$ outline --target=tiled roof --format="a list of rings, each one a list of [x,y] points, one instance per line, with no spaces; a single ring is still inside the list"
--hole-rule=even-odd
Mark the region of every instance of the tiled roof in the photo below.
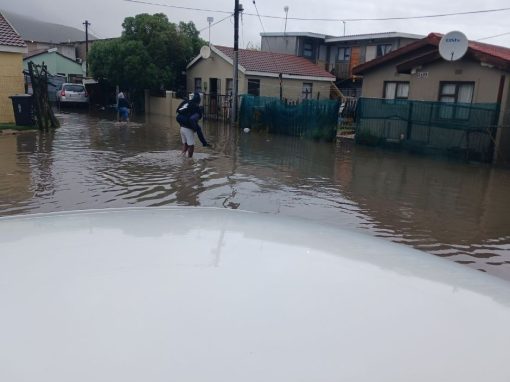
[[[24,48],[27,47],[25,43],[22,39],[16,32],[0,12],[0,45]]]
[[[409,53],[413,52],[428,46],[431,47],[438,47],[441,39],[443,35],[439,33],[431,33],[426,37],[417,41],[391,52],[383,56],[367,62],[358,66],[353,69],[353,74],[362,74],[366,71]],[[492,64],[496,65],[502,69],[507,70],[510,68],[510,48],[473,41],[468,41],[468,53],[482,61],[486,61]]]
[[[499,46],[471,41],[470,40],[469,46],[472,50],[492,56],[498,58],[508,61],[510,64],[510,48]]]
[[[292,55],[251,50],[239,49],[239,64],[248,71],[270,73],[315,77],[319,77],[335,79],[335,76],[326,71],[317,65],[304,58]],[[214,46],[220,51],[231,59],[233,59],[233,48],[221,46]]]

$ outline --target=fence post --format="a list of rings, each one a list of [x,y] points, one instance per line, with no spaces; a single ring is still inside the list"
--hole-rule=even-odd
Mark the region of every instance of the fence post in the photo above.
[[[407,127],[406,140],[410,140],[411,138],[412,126],[412,122],[413,104],[415,104],[411,101],[407,101],[409,102],[409,109],[407,123]]]

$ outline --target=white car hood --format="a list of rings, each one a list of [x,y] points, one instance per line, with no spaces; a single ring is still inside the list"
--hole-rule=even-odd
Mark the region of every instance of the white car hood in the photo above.
[[[0,219],[0,380],[49,382],[132,381],[252,382],[415,381],[509,381],[510,307],[510,283],[412,249],[353,232],[260,214],[190,207],[129,209],[41,215]]]

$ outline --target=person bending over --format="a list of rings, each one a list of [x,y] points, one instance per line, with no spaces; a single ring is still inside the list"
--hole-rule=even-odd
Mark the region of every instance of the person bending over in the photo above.
[[[195,92],[191,100],[185,100],[178,105],[177,112],[177,121],[181,127],[185,127],[190,129],[197,133],[198,138],[204,147],[210,146],[206,140],[204,136],[201,128],[198,122],[202,117],[202,113],[199,105],[200,105],[201,98],[199,93]]]

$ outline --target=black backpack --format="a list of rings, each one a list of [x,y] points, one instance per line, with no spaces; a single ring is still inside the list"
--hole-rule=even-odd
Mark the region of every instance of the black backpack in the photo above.
[[[190,103],[189,101],[183,101],[178,107],[176,111],[179,115],[189,116],[191,109],[190,107],[189,109]]]

